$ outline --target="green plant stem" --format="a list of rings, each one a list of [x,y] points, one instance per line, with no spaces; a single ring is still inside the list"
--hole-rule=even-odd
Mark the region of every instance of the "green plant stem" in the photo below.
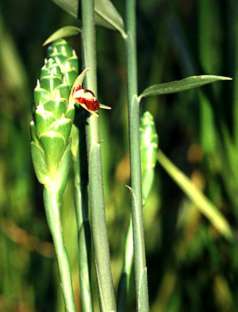
[[[135,0],[126,0],[127,24],[127,50],[128,72],[128,92],[129,114],[129,127],[130,149],[131,184],[132,188],[131,190],[132,194],[132,215],[133,235],[134,245],[135,275],[137,302],[137,310],[145,312],[149,310],[148,296],[147,273],[145,253],[143,224],[142,201],[141,163],[140,156],[140,135],[139,131],[140,125],[140,113],[138,97],[137,76],[137,64],[136,41],[136,4]]]
[[[92,234],[95,256],[96,268],[99,291],[101,310],[104,311],[115,311],[115,300],[112,276],[110,265],[109,245],[108,241],[105,217],[102,171],[101,158],[101,150],[99,138],[98,123],[98,117],[92,114],[87,121],[88,125],[86,130],[87,136],[88,166],[89,166],[89,202],[91,210],[91,224]],[[82,0],[82,31],[84,51],[84,57],[85,67],[89,68],[86,79],[86,86],[97,94],[96,67],[96,53],[95,36],[94,13],[94,1],[90,0]]]
[[[126,311],[130,287],[131,273],[132,272],[133,258],[134,251],[133,244],[133,236],[132,219],[130,219],[129,227],[128,230],[126,238],[124,257],[123,263],[123,267],[120,280],[119,283],[117,301],[117,312],[122,312]]]
[[[62,287],[63,295],[65,303],[66,311],[69,312],[76,312],[73,296],[73,291],[70,271],[70,267],[68,258],[66,250],[64,246],[63,238],[62,233],[62,228],[60,218],[60,209],[61,197],[59,193],[53,188],[44,188],[44,201],[47,219],[53,240],[54,245],[57,259]]]
[[[78,250],[79,272],[80,292],[81,312],[93,312],[93,307],[91,295],[90,278],[89,254],[90,252],[90,235],[89,224],[86,205],[87,205],[83,199],[81,190],[82,186],[80,182],[80,173],[79,150],[79,132],[77,128],[73,125],[72,151],[74,172],[74,196],[76,215],[77,226],[78,236]],[[82,191],[86,191],[85,189]]]

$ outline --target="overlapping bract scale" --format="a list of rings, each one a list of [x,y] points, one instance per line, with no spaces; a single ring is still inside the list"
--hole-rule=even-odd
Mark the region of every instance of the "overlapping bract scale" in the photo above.
[[[66,41],[61,39],[53,43],[48,49],[48,58],[46,58],[40,74],[40,78],[37,83],[34,93],[35,108],[34,117],[31,123],[32,141],[32,154],[33,162],[37,177],[42,184],[49,185],[52,180],[57,180],[59,189],[65,184],[65,180],[67,176],[68,166],[70,155],[70,136],[74,115],[74,105],[69,102],[69,97],[72,86],[78,74],[78,62],[76,54]],[[62,173],[60,169],[63,167],[67,169]]]

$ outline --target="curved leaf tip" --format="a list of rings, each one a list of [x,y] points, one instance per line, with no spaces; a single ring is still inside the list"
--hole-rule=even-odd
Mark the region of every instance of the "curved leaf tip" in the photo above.
[[[49,36],[43,44],[43,46],[47,45],[59,39],[72,36],[77,35],[81,32],[81,29],[75,26],[65,26],[59,29]]]
[[[107,0],[95,0],[94,3],[95,18],[96,24],[112,29],[119,31],[123,38],[123,39],[127,39],[127,35],[124,29],[124,24],[123,20],[121,16],[112,2],[113,1]],[[79,1],[77,0],[51,0],[54,2],[65,11],[72,16],[77,19],[78,17],[79,5]]]
[[[121,16],[113,4],[110,0],[95,0],[96,23],[102,26],[113,29],[119,31],[123,38],[124,40],[127,36],[124,29],[124,24],[123,20]]]
[[[139,97],[139,101],[144,97],[156,95],[162,95],[180,92],[189,90],[200,87],[204,85],[218,81],[227,80],[232,80],[232,78],[228,77],[212,75],[201,75],[197,76],[192,76],[179,80],[163,83],[153,85],[147,88],[141,93]]]

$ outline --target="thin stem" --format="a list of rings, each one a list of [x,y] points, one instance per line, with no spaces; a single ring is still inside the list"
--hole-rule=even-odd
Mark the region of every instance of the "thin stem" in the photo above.
[[[73,296],[72,282],[71,279],[70,267],[66,250],[64,246],[61,223],[60,218],[60,204],[61,200],[60,200],[58,192],[53,189],[49,189],[45,188],[44,191],[44,201],[47,219],[48,223],[54,243],[59,270],[62,287],[63,295],[65,303],[66,311],[69,312],[76,312]]]
[[[130,149],[131,182],[132,190],[131,188],[132,198],[132,213],[133,235],[134,244],[135,276],[137,300],[137,310],[145,312],[149,310],[148,296],[147,273],[145,254],[142,205],[142,192],[141,171],[140,148],[140,135],[139,131],[140,125],[140,114],[138,97],[137,76],[137,64],[136,41],[136,4],[135,0],[126,0],[127,22],[127,32],[128,36],[127,41],[128,80],[128,92],[129,114],[129,127]]]
[[[97,276],[99,291],[101,310],[104,311],[115,311],[115,300],[112,276],[110,265],[109,245],[107,235],[104,207],[104,202],[103,185],[101,159],[101,151],[98,128],[98,120],[97,116],[92,115],[87,119],[88,125],[86,130],[87,134],[88,166],[89,166],[89,200],[91,211],[91,224],[94,247],[96,267]],[[87,88],[92,89],[96,95],[97,91],[96,68],[96,53],[95,36],[94,13],[94,0],[82,0],[82,31],[84,50],[84,58],[85,66],[90,69],[87,74]]]
[[[126,238],[125,248],[124,255],[123,267],[119,283],[117,301],[117,310],[118,312],[122,312],[126,311],[127,307],[128,298],[130,289],[131,274],[132,270],[133,260],[134,251],[133,244],[133,236],[132,219],[130,219],[129,227],[128,230]]]
[[[80,182],[80,176],[79,147],[79,143],[78,130],[74,125],[73,129],[72,144],[72,150],[74,173],[74,196],[76,216],[78,236],[78,248],[79,274],[80,288],[80,292],[81,312],[93,312],[93,307],[91,295],[90,278],[89,258],[90,248],[90,233],[86,203],[83,197],[81,192],[82,186]],[[85,187],[83,191],[86,191]]]

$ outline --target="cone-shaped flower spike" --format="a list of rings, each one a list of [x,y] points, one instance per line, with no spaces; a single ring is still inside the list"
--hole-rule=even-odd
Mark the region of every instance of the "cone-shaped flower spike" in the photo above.
[[[64,186],[66,182],[70,166],[70,136],[74,115],[74,103],[69,100],[70,93],[73,83],[77,76],[78,66],[76,54],[66,42],[65,40],[58,40],[48,48],[48,52],[49,58],[45,60],[45,63],[41,70],[40,78],[34,91],[35,105],[35,109],[34,118],[31,123],[32,140],[32,157],[35,170],[38,180],[47,187],[53,187],[59,190],[64,190]],[[81,83],[84,75],[79,75]]]

